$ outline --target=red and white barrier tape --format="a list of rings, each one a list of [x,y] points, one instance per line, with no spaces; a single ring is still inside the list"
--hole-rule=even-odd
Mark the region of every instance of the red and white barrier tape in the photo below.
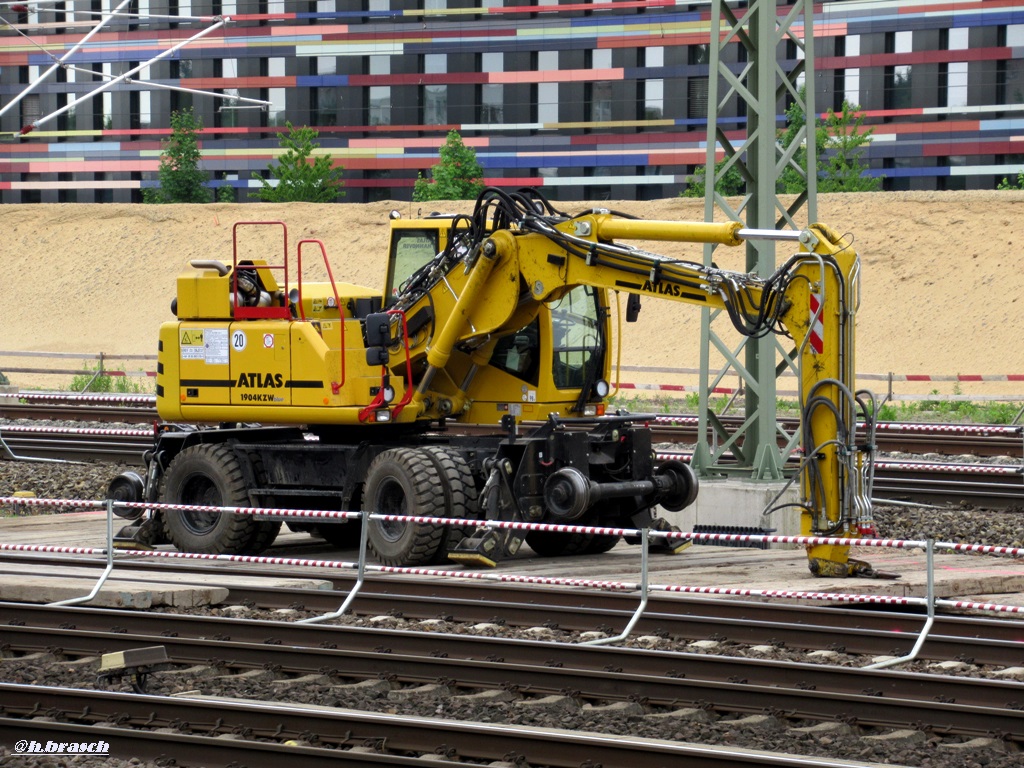
[[[718,541],[732,543],[740,542],[797,545],[857,546],[873,548],[919,548],[927,545],[922,541],[861,538],[712,533],[672,532],[650,530],[649,537],[710,543]],[[597,535],[641,536],[640,529],[606,528],[578,525],[501,521],[372,513],[371,519],[387,522],[440,525],[455,527],[483,527],[503,530],[540,531],[563,533],[593,533]],[[230,507],[138,502],[113,502],[114,508],[135,509],[149,509],[229,514],[254,515],[270,518],[360,519],[361,513],[353,511],[319,510],[301,510],[273,508]],[[107,502],[13,497],[0,497],[0,505],[105,508]]]
[[[1006,613],[1013,613],[1017,614],[1024,613],[1024,606],[1008,605],[944,599],[940,599],[936,601],[936,605],[961,609],[975,610],[987,612]]]
[[[651,587],[651,589],[662,589],[668,592],[733,596],[782,598],[799,599],[833,602],[862,603],[869,603],[904,606],[926,604],[926,598],[919,598],[895,596],[796,591],[788,590],[765,590],[742,588],[710,587],[698,587],[669,585],[664,587]]]
[[[926,599],[897,596],[679,585],[649,585],[648,590],[675,593],[812,600],[816,601],[907,606],[924,604]],[[449,571],[431,568],[419,568],[363,564],[366,570],[381,573],[417,575],[540,585],[568,586],[623,591],[636,591],[643,588],[639,583],[633,582],[521,575],[474,571]],[[794,544],[826,544],[836,546],[862,546],[880,548],[920,548],[928,544],[918,541],[731,534],[701,534],[651,531],[650,535],[698,541],[755,542]],[[244,555],[189,553],[161,550],[116,550],[122,556],[197,560],[353,570],[360,567],[355,562]],[[294,510],[164,504],[117,503],[118,506],[217,512],[285,517],[360,518],[361,513],[326,510]],[[628,529],[491,521],[467,521],[480,525],[499,528],[626,535],[638,535],[639,531]],[[103,548],[0,543],[0,551],[93,555],[108,554]],[[981,553],[1018,557],[1024,555],[1024,548],[991,545],[939,542],[934,545],[936,549],[961,553]],[[0,497],[0,504],[15,504],[37,506],[104,508],[107,503],[99,501]],[[1024,607],[966,601],[938,600],[937,604],[964,609],[1008,613],[1024,613]],[[467,520],[421,516],[384,515],[374,514],[372,518],[387,521],[456,525],[466,525]]]

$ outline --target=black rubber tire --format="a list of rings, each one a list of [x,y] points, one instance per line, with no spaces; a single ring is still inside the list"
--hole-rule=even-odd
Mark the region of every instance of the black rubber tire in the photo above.
[[[579,533],[562,533],[542,531],[532,531],[527,536],[526,541],[537,554],[545,557],[600,554],[609,551],[619,542],[621,536],[599,534]],[[598,527],[602,525],[592,511],[575,522],[580,525]]]
[[[614,501],[604,501],[594,508],[582,517],[580,524],[597,527],[607,526],[616,528],[624,522],[628,525],[628,517],[622,515],[621,511]],[[601,554],[610,550],[618,544],[622,537],[617,535],[610,535],[596,534],[586,546],[582,554]]]
[[[619,542],[622,536],[610,535],[594,535],[591,541],[584,550],[583,554],[601,554],[613,549]]]
[[[445,516],[455,518],[480,519],[479,495],[474,476],[466,459],[457,451],[439,446],[428,446],[423,450],[433,461],[443,480]],[[447,562],[447,554],[454,548],[474,529],[448,526],[443,528],[442,538],[437,551],[432,559],[434,564]]]
[[[412,448],[395,448],[384,451],[373,460],[369,467],[363,493],[362,506],[368,511],[384,514],[441,517],[446,515],[444,481],[431,456],[422,449]],[[382,564],[392,566],[416,566],[429,564],[437,553],[445,530],[443,526],[371,520],[368,535],[368,548]]]
[[[586,553],[596,537],[592,534],[586,533],[566,533],[550,531],[529,531],[526,536],[526,542],[537,555],[544,557],[552,557],[577,555]]]
[[[161,501],[169,503],[211,506],[246,506],[250,504],[243,472],[238,459],[230,448],[223,444],[202,444],[185,448],[171,463],[164,477]],[[259,526],[251,516],[213,513],[164,510],[162,515],[165,531],[170,542],[181,552],[212,554],[239,554],[247,551],[259,534]]]

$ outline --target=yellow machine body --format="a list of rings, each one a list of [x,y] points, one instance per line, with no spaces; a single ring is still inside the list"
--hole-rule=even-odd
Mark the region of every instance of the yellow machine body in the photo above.
[[[453,248],[470,225],[463,216],[392,221],[388,267],[382,290],[334,281],[322,243],[301,241],[294,261],[285,241],[285,259],[239,259],[236,239],[234,263],[198,262],[178,279],[176,319],[161,325],[156,403],[161,418],[172,422],[293,424],[319,428],[433,424],[447,420],[496,425],[505,417],[522,420],[603,414],[612,367],[611,293],[625,293],[728,311],[738,325],[789,333],[797,350],[805,412],[805,464],[802,482],[804,533],[856,537],[867,520],[860,457],[854,443],[854,315],[858,300],[859,260],[848,242],[824,225],[813,225],[800,234],[791,257],[772,279],[725,271],[617,245],[620,240],[664,241],[737,245],[754,236],[740,225],[636,220],[598,211],[571,217],[552,217],[538,224],[530,214],[515,223],[478,228],[475,242]],[[849,575],[847,547],[822,545],[809,551],[813,571],[826,575]],[[328,280],[304,281],[301,253],[315,244],[323,254]]]

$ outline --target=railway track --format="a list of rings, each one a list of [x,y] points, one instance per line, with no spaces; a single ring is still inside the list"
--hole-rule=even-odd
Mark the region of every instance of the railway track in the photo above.
[[[903,612],[886,612],[830,606],[826,610],[805,605],[655,594],[649,595],[647,608],[633,629],[633,636],[671,637],[691,642],[727,637],[730,644],[767,645],[804,652],[826,650],[841,644],[845,653],[871,657],[889,654],[907,655],[924,625],[924,616],[906,607]],[[443,618],[446,622],[498,624],[511,630],[541,626],[561,632],[577,633],[602,628],[611,635],[627,625],[637,606],[638,596],[599,590],[555,590],[524,585],[453,584],[439,587],[435,581],[401,580],[368,576],[346,615],[352,619],[390,616],[399,627]],[[1019,621],[941,613],[941,608],[918,654],[921,659],[942,662],[962,655],[977,664],[1012,667],[1024,656],[1024,638]],[[315,579],[331,581],[330,590],[257,586],[266,573],[264,569],[232,566],[228,573],[251,579],[252,585],[229,584],[228,603],[249,606],[258,611],[286,611],[297,620],[333,613],[355,585],[354,576],[316,573]],[[183,562],[157,569],[150,563],[123,561],[117,565],[127,579],[160,582],[170,570],[176,584],[203,584],[226,573],[222,567]],[[53,556],[9,554],[0,560],[0,574],[59,572],[68,559]],[[103,563],[76,560],[75,568],[87,568],[99,575]],[[310,578],[308,571],[282,571],[279,578]],[[837,640],[837,627],[842,627],[842,638]],[[723,553],[722,565],[732,559]]]
[[[654,598],[633,632],[660,647],[584,648],[571,638],[591,630],[610,636],[629,621],[637,596],[474,585],[451,596],[435,583],[368,580],[354,604],[350,626],[152,614],[149,625],[136,625],[136,613],[78,609],[40,621],[40,606],[0,607],[0,680],[18,680],[5,673],[42,648],[64,669],[92,669],[97,653],[156,645],[165,646],[178,672],[199,668],[198,679],[224,678],[235,682],[209,700],[92,690],[88,681],[70,686],[0,683],[0,730],[7,745],[42,711],[62,722],[38,726],[60,738],[114,738],[139,758],[276,766],[284,759],[352,765],[478,764],[577,766],[588,761],[603,765],[863,765],[834,758],[852,753],[807,745],[809,732],[831,728],[859,744],[906,732],[946,755],[972,740],[988,743],[980,763],[1001,767],[1024,745],[1024,686],[1014,681],[925,673],[937,664],[1011,668],[1023,657],[1019,622],[939,615],[910,672],[868,671],[837,665],[829,659],[906,654],[925,620],[917,615],[756,603]],[[877,467],[876,497],[1018,505],[1024,498],[1021,462],[1000,463],[882,460]],[[0,438],[13,454],[138,463],[150,442],[151,430],[0,424]],[[946,425],[894,425],[878,432],[881,450],[1022,457],[1020,429]],[[353,580],[345,575],[333,577],[333,590],[232,589],[230,599],[264,616],[280,610],[298,618],[329,613],[342,603]],[[694,440],[695,419],[661,416],[651,423],[659,444]],[[0,572],[57,570],[67,560],[23,557],[0,561]],[[664,737],[667,732],[690,731],[672,719],[680,710],[696,713],[702,746]],[[766,721],[773,736],[750,753],[727,746],[733,734],[761,729]],[[143,425],[149,418],[144,405],[134,405],[105,421]],[[355,690],[384,691],[365,710],[347,711]],[[0,418],[73,421],[64,408],[41,417],[11,416],[9,405],[0,400]],[[206,578],[217,569],[191,563],[174,579]],[[499,626],[508,637],[487,637],[451,624]],[[445,698],[428,695],[430,712],[404,703],[440,686]],[[549,706],[560,712],[538,729],[531,722]],[[315,701],[293,693],[309,686],[323,694]],[[792,661],[792,654],[822,654],[817,662]],[[526,640],[522,637],[552,637],[559,642]],[[493,700],[501,705],[462,704]]]
[[[4,644],[10,656],[2,667],[19,669],[18,654],[46,648],[50,655],[67,662],[140,647],[162,646],[178,669],[194,669],[201,679],[219,681],[209,694],[224,708],[226,699],[271,697],[275,701],[307,706],[335,700],[400,711],[402,721],[423,716],[414,699],[425,699],[429,711],[468,714],[475,722],[504,721],[517,726],[515,715],[550,713],[577,732],[608,726],[600,715],[630,711],[633,717],[614,716],[628,732],[658,734],[660,756],[675,746],[661,729],[669,714],[685,708],[721,724],[769,714],[780,733],[822,724],[855,723],[862,735],[911,728],[951,740],[999,736],[1011,749],[1024,740],[1024,712],[1018,704],[1024,687],[1018,682],[696,653],[620,647],[590,647],[568,642],[496,638],[477,634],[334,626],[102,610],[5,605]],[[647,764],[643,740],[612,753],[597,752],[597,743],[564,752],[573,738],[557,737],[558,754],[537,751],[542,745],[520,741],[518,732],[502,742],[492,730],[484,744],[445,733],[441,740],[459,758],[503,760],[494,748],[529,757],[528,765],[628,765]],[[230,728],[231,715],[183,714],[198,702],[187,699],[139,702],[151,722],[217,723]],[[87,706],[80,695],[64,711],[105,719],[104,697],[92,696]],[[294,735],[298,726],[275,709],[271,726],[258,716],[250,728]],[[315,734],[314,742],[331,744],[333,731],[302,709],[308,720],[301,732]],[[440,724],[430,717],[431,743],[409,743],[407,748],[424,753],[437,750]],[[839,624],[831,626],[833,645],[845,638],[846,628]],[[347,719],[340,732],[361,732]],[[13,692],[0,692],[6,711]],[[331,722],[337,730],[341,714],[331,712]],[[88,670],[81,663],[64,668]]]
[[[595,765],[611,768],[633,768],[637,765],[685,765],[697,768],[769,764],[783,768],[855,768],[855,762],[672,742],[623,734],[610,737],[594,732],[577,732],[547,728],[401,716],[336,708],[277,705],[217,698],[208,699],[174,698],[34,686],[0,685],[5,712],[23,717],[0,716],[0,736],[11,743],[29,731],[45,733],[55,739],[107,740],[120,746],[128,744],[127,754],[166,765],[245,765],[255,768],[276,768],[288,760],[305,766],[329,768],[359,766],[422,766],[425,760],[435,766],[496,765],[580,766]],[[27,723],[23,718],[42,707],[62,723]],[[111,720],[120,722],[117,728],[97,724]]]
[[[989,507],[1014,507],[1024,505],[1024,463],[997,463],[894,460],[877,459],[874,495],[876,499],[925,503],[961,503]],[[0,454],[26,459],[37,458],[77,461],[96,461],[143,466],[143,453],[152,446],[152,433],[148,430],[0,425]],[[970,435],[960,436],[956,453],[974,453]],[[663,452],[658,457],[688,459],[688,453]],[[678,437],[660,431],[659,442]]]
[[[1024,425],[992,425],[972,424],[879,422],[876,431],[877,444],[881,451],[917,454],[934,453],[952,455],[968,454],[981,457],[998,456],[1024,459]],[[116,396],[100,395],[68,395],[63,393],[10,395],[0,393],[0,420],[35,420],[138,424],[150,425],[158,419],[154,397],[145,395]],[[660,414],[652,416],[651,426],[656,443],[691,443],[696,440],[698,423],[697,416],[681,414]],[[458,425],[464,431],[494,432],[496,428],[481,425]],[[795,419],[779,418],[782,428],[791,433],[799,427]],[[728,427],[738,426],[743,417],[722,416],[721,421]]]

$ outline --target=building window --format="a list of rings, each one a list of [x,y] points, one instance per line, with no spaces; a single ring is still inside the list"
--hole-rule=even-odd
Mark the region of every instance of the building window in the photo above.
[[[434,18],[446,15],[438,12],[448,10],[448,5],[447,0],[424,0],[423,6],[424,10],[434,12],[430,15]]]
[[[138,91],[129,91],[129,128],[134,130],[141,129],[141,93]],[[136,135],[131,138],[137,138]]]
[[[368,126],[392,125],[391,108],[391,86],[372,86],[367,89],[368,109]],[[391,75],[391,57],[387,55],[370,55],[368,59],[368,73],[373,76]]]
[[[26,126],[42,118],[40,94],[34,93],[25,96],[20,102],[21,116],[21,125]]]
[[[315,58],[315,73],[322,76],[329,75],[335,75],[337,72],[337,61],[336,57],[330,56],[320,56]]]
[[[108,91],[103,93],[100,103],[102,104],[102,130],[111,130],[114,126],[113,103],[113,95]]]
[[[78,200],[77,189],[61,186],[58,190],[58,202],[65,203],[76,203]],[[58,173],[58,182],[64,184],[73,182],[73,174],[68,172]]]
[[[641,95],[642,112],[641,119],[646,120],[661,120],[664,116],[664,81],[661,79],[648,79],[641,83],[642,88]]]
[[[368,89],[369,109],[369,117],[368,124],[374,126],[391,125],[391,88],[388,86],[372,86]]]
[[[151,93],[148,91],[141,91],[139,94],[139,127],[145,129],[150,127],[152,120]]]
[[[687,105],[687,118],[696,120],[699,119],[707,119],[708,115],[708,77],[689,77],[687,85],[688,94]]]
[[[584,91],[586,114],[590,122],[606,122],[612,120],[612,87],[609,81],[594,81],[586,84]],[[601,70],[610,69],[612,64],[612,51],[607,49],[586,50],[585,63],[586,67],[591,70]]]
[[[179,86],[182,79],[190,78],[192,74],[192,61],[187,59],[182,60],[169,60],[169,78],[179,80]],[[179,91],[170,91],[170,103],[171,111],[179,111],[188,109],[193,106],[192,94]]]
[[[315,102],[311,106],[313,113],[313,124],[321,126],[338,126],[338,112],[341,105],[340,89],[333,87],[320,87],[313,89],[311,96]]]
[[[541,123],[550,124],[557,123],[559,118],[559,90],[558,83],[550,83],[542,82],[537,84],[535,101],[537,113],[536,121]],[[537,53],[535,71],[541,73],[558,72],[558,51],[541,51]]]
[[[612,84],[606,80],[587,84],[586,93],[586,99],[588,103],[588,114],[590,122],[607,122],[612,120]]]
[[[639,118],[643,120],[658,120],[664,117],[664,80],[660,78],[648,78],[640,81],[638,90],[639,112]],[[642,67],[651,68],[659,68],[664,67],[664,48],[659,46],[639,50],[639,62]]]
[[[947,64],[940,65],[939,82],[939,106],[954,107],[965,107],[968,103],[968,65],[966,61],[962,62],[951,61]],[[969,44],[969,28],[950,28],[942,31],[940,38],[940,47],[953,51],[967,49]]]
[[[541,123],[550,124],[544,127],[551,127],[550,125],[558,122],[559,116],[558,87],[558,83],[539,83],[537,86],[537,97],[536,101],[537,107],[537,121]]]
[[[427,126],[445,125],[448,121],[447,116],[447,85],[434,83],[424,85],[421,93],[422,117],[422,125]],[[447,74],[448,54],[428,54],[423,56],[423,74],[428,75]]]
[[[390,185],[392,173],[390,169],[373,169],[365,171],[366,187],[366,202],[373,202],[392,199],[393,197],[392,189]]]
[[[908,65],[886,66],[883,73],[884,85],[884,110],[890,110],[905,109],[911,107],[912,87],[912,67]]]
[[[338,112],[341,102],[340,86],[322,85],[318,87],[311,88],[310,99],[311,121],[313,125],[328,126],[334,126],[338,124]],[[331,76],[337,73],[337,58],[332,56],[321,56],[313,59],[311,63],[311,74],[322,76]]]
[[[844,74],[844,87],[843,98],[852,105],[861,105],[860,82],[860,68],[847,68]],[[844,40],[845,51],[843,55],[852,57],[861,55],[861,39],[859,35],[848,35]]]
[[[500,124],[504,122],[504,90],[502,84],[485,84],[481,86],[479,122],[485,124]]]
[[[478,122],[486,124],[499,124],[504,122],[504,89],[502,84],[484,83],[479,90],[479,113]],[[486,73],[499,73],[504,71],[505,59],[504,54],[500,52],[490,52],[480,54],[478,67],[479,71]]]
[[[447,85],[424,85],[422,94],[423,116],[423,126],[438,126],[447,124]]]
[[[237,127],[239,123],[238,117],[240,104],[239,99],[239,90],[234,88],[227,88],[219,91],[229,98],[218,100],[218,105],[214,117],[216,127]]]
[[[287,121],[286,106],[286,88],[270,88],[268,91],[268,99],[271,103],[269,110],[268,121],[270,126],[285,126]]]

